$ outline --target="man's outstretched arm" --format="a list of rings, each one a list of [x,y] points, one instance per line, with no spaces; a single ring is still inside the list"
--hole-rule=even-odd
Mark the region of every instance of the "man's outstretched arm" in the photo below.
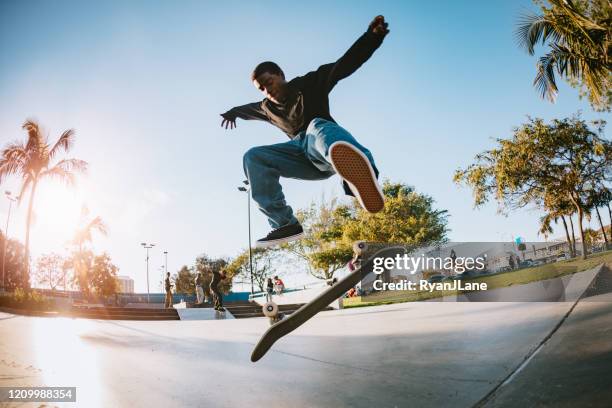
[[[334,63],[321,66],[317,71],[318,75],[322,75],[328,92],[331,91],[337,82],[349,76],[357,70],[362,64],[368,60],[377,48],[381,45],[384,38],[389,32],[388,25],[383,16],[379,14],[370,24],[367,31],[359,38],[339,60]]]
[[[232,129],[236,127],[236,119],[240,118],[244,120],[256,120],[269,121],[268,117],[261,106],[262,102],[257,102],[235,107],[220,115],[223,119],[221,125],[227,129]]]

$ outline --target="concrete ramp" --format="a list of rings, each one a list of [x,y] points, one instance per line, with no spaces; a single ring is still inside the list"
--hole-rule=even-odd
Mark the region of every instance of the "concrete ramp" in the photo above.
[[[278,342],[262,360],[252,364],[248,358],[254,345],[269,326],[267,318],[146,322],[30,317],[0,314],[0,386],[64,385],[77,387],[77,407],[240,407],[244,406],[281,407],[365,407],[584,406],[611,406],[612,370],[610,293],[589,291],[595,280],[582,279],[582,293],[593,295],[578,301],[542,302],[419,302],[331,311],[320,314]]]

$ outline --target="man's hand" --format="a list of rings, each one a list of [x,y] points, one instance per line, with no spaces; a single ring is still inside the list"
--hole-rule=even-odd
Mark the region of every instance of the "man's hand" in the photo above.
[[[223,121],[222,119],[221,127],[225,127],[225,129],[232,129],[236,128],[236,117],[234,116],[229,115],[228,113],[220,114],[221,117],[222,115]]]
[[[368,30],[376,34],[384,36],[390,32],[387,27],[388,27],[388,23],[385,22],[384,17],[385,16],[379,15],[374,18],[374,19],[370,24]]]

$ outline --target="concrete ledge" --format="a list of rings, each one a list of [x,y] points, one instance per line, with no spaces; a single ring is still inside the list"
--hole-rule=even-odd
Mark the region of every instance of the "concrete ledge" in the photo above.
[[[236,319],[229,311],[222,312],[218,312],[212,308],[177,308],[177,310],[180,320],[223,320]]]

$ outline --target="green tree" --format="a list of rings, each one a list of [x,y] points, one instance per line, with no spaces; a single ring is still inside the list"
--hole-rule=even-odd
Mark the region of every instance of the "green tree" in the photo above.
[[[434,209],[434,199],[415,192],[413,188],[400,183],[385,181],[382,186],[385,197],[385,206],[379,213],[371,214],[361,208],[355,199],[348,205],[338,205],[336,200],[324,201],[317,206],[313,204],[310,208],[296,212],[307,234],[304,239],[288,244],[284,248],[306,261],[311,275],[320,279],[331,279],[338,270],[344,267],[353,256],[352,247],[353,242],[359,240],[394,243],[419,246],[445,242],[447,230],[447,211]]]
[[[6,259],[4,265],[4,281],[5,289],[9,290],[13,290],[17,288],[24,288],[29,287],[29,276],[26,271],[23,261],[24,253],[24,245],[17,240],[9,239],[6,243]],[[5,241],[5,236],[0,231],[0,244],[4,249]],[[0,253],[0,257],[4,254]],[[0,260],[2,263],[2,257]]]
[[[93,267],[94,259],[95,257],[92,251],[88,249],[84,249],[78,252],[75,250],[72,254],[66,261],[63,266],[68,269],[73,271],[73,283],[83,294],[85,298],[89,298],[92,293],[92,289],[90,286],[91,279],[90,274]]]
[[[93,261],[92,267],[88,274],[89,286],[96,295],[102,297],[113,295],[117,292],[118,288],[117,277],[118,268],[112,263],[109,255],[105,253],[95,257]]]
[[[335,272],[344,267],[352,256],[351,246],[342,240],[344,225],[351,219],[350,206],[339,206],[335,198],[328,202],[323,198],[319,205],[312,203],[310,207],[296,212],[296,216],[305,230],[305,238],[292,242],[281,247],[295,256],[304,261],[309,273],[315,278],[326,280],[333,278]]]
[[[570,251],[570,254],[572,258],[576,256],[575,245],[575,239],[570,238],[570,236],[566,218],[568,218],[570,222],[572,230],[572,237],[574,236],[572,215],[575,211],[575,208],[570,200],[564,195],[559,195],[557,191],[545,188],[541,203],[538,205],[541,207],[548,213],[540,219],[541,224],[538,233],[542,234],[546,237],[553,232],[551,222],[557,223],[560,218],[562,221]]]
[[[266,280],[274,274],[281,275],[280,273],[275,273],[274,264],[280,252],[278,248],[272,247],[267,248],[252,248],[253,283],[259,288],[259,291],[265,291]],[[250,286],[251,280],[249,253],[248,249],[245,249],[235,258],[229,263],[225,269],[229,280],[229,277],[233,278],[236,283],[245,284]]]
[[[45,254],[40,256],[37,261],[36,278],[38,284],[48,285],[51,290],[55,290],[59,286],[65,283],[66,277],[66,270],[63,268],[64,260],[62,256],[56,253],[51,253],[49,254]]]
[[[26,232],[24,258],[25,270],[29,275],[29,254],[30,232],[35,195],[38,184],[43,180],[55,178],[71,186],[75,184],[75,173],[80,172],[85,172],[87,165],[85,161],[74,159],[63,159],[54,164],[53,160],[63,151],[68,152],[74,143],[75,137],[74,129],[65,131],[53,145],[49,145],[47,138],[42,132],[38,124],[32,120],[27,120],[22,127],[28,132],[28,138],[26,142],[14,142],[5,147],[1,154],[0,161],[0,183],[8,176],[18,174],[22,179],[22,185],[19,197],[19,203],[29,189],[30,195],[26,219]]]
[[[186,266],[182,266],[180,270],[172,277],[173,282],[174,280],[175,293],[180,294],[187,294],[185,295],[195,294],[195,274],[192,269]]]
[[[545,209],[542,198],[554,194],[572,203],[577,214],[579,230],[583,247],[583,258],[586,258],[586,245],[584,239],[583,219],[588,208],[588,200],[590,191],[600,185],[610,182],[612,169],[612,144],[602,137],[605,122],[593,122],[598,127],[593,132],[586,123],[578,117],[553,121],[548,125],[541,119],[533,119],[516,129],[512,139],[498,139],[499,147],[476,155],[476,162],[465,169],[457,170],[454,177],[455,182],[468,184],[473,190],[475,205],[480,206],[493,196],[501,205],[500,211],[512,210],[530,205]]]
[[[530,55],[534,55],[536,44],[548,45],[549,51],[539,59],[534,84],[542,96],[554,101],[558,91],[555,76],[555,71],[573,86],[581,89],[581,95],[587,95],[593,107],[597,110],[609,110],[612,100],[612,75],[610,57],[612,34],[612,7],[609,0],[547,0],[549,5],[537,0],[541,8],[541,14],[527,15],[520,21],[516,33],[518,42]]]
[[[605,188],[599,187],[590,191],[588,195],[588,201],[587,205],[591,210],[595,210],[600,226],[600,230],[605,244],[607,249],[609,241],[605,231],[605,227],[598,208],[609,204],[608,195],[609,191]]]
[[[71,265],[75,275],[80,283],[79,287],[89,293],[88,286],[89,278],[87,275],[92,268],[93,256],[91,249],[87,249],[87,243],[92,244],[92,232],[97,231],[103,235],[107,235],[107,227],[99,216],[94,218],[89,218],[89,209],[84,205],[81,210],[81,214],[78,227],[72,240],[73,250]]]
[[[210,285],[212,278],[213,271],[219,273],[224,273],[228,263],[226,259],[220,258],[212,258],[205,254],[202,254],[196,258],[194,278],[195,280],[195,273],[202,272],[203,282],[203,289],[206,295],[210,297]],[[228,273],[225,280],[224,278],[219,285],[219,289],[226,294],[231,290],[232,282],[232,278]],[[194,284],[194,292],[195,290],[195,282]]]
[[[399,183],[392,183],[386,180],[383,184],[383,192],[385,196],[385,207],[380,213],[370,214],[356,206],[355,215],[346,226],[344,232],[344,240],[350,242],[361,240],[380,242],[401,243],[413,246],[424,246],[446,242],[448,211],[433,208],[435,201],[431,197],[416,192],[412,187]]]

